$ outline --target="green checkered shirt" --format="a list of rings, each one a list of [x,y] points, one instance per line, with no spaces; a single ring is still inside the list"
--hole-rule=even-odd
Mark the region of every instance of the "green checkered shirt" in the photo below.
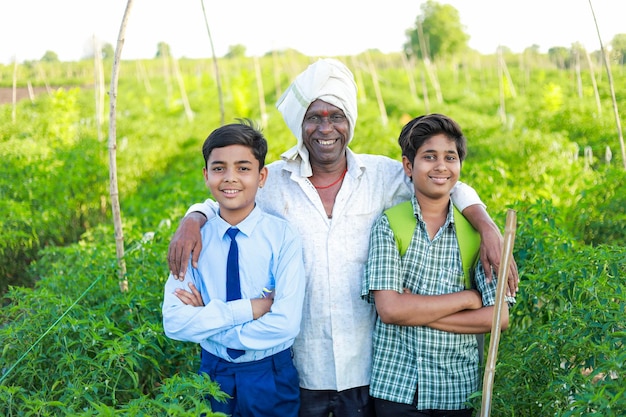
[[[477,390],[479,380],[478,353],[475,335],[450,333],[423,326],[405,326],[385,324],[378,317],[374,333],[373,364],[370,393],[374,397],[394,402],[412,404],[417,390],[419,392],[417,409],[432,409],[451,410],[467,408],[466,402],[470,394]],[[373,304],[373,290],[393,290],[401,293],[407,287],[415,294],[434,295],[456,292],[464,290],[464,277],[451,206],[445,223],[431,242],[417,202],[413,196],[413,207],[418,219],[417,226],[405,255],[401,260],[387,217],[383,215],[376,222],[371,230],[369,254],[361,296]],[[475,272],[476,287],[482,295],[484,307],[495,304],[496,280],[486,284],[484,271],[479,262]]]

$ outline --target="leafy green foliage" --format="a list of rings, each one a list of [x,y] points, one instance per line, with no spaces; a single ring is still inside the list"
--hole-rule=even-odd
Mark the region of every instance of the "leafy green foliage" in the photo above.
[[[198,375],[198,346],[166,339],[161,324],[161,297],[167,273],[166,253],[169,241],[187,207],[209,195],[202,179],[201,144],[220,119],[216,84],[210,60],[181,60],[179,64],[195,119],[187,120],[180,93],[165,72],[165,59],[122,63],[117,109],[117,165],[130,292],[120,294],[117,284],[117,265],[108,199],[108,144],[99,140],[94,114],[93,92],[89,89],[62,89],[17,106],[15,124],[8,106],[0,107],[0,147],[5,165],[0,182],[0,249],[4,302],[0,315],[0,338],[3,342],[0,363],[0,414],[5,415],[211,415],[203,396],[224,397],[216,385]],[[519,217],[515,256],[522,278],[509,329],[501,337],[494,391],[493,415],[528,416],[624,416],[624,305],[626,189],[606,78],[598,77],[597,84],[603,112],[598,112],[588,70],[581,73],[581,96],[575,74],[552,67],[547,57],[526,55],[506,58],[510,79],[500,74],[492,57],[468,58],[464,61],[436,62],[442,101],[422,68],[408,67],[399,55],[370,54],[377,77],[355,56],[348,62],[359,84],[359,116],[352,150],[400,158],[397,139],[401,126],[411,118],[429,111],[448,114],[461,123],[469,144],[468,159],[463,163],[462,180],[476,188],[496,222],[503,225],[507,207],[516,209]],[[261,115],[254,62],[243,57],[220,60],[226,123],[243,116],[268,123],[263,130],[270,143],[269,163],[296,143],[273,104],[288,84],[312,59],[294,54],[282,54],[259,59],[268,114]],[[79,63],[41,64],[19,67],[20,79],[35,77],[39,69],[72,85],[87,85],[91,67]],[[379,87],[388,124],[383,125],[374,87]],[[626,74],[617,70],[613,76],[617,86],[626,86]],[[614,151],[610,165],[603,158],[607,145]],[[471,400],[480,403],[480,391]],[[619,107],[626,98],[618,93]],[[8,79],[0,67],[0,80]]]
[[[164,256],[171,231],[166,221],[163,228],[139,237],[130,235],[126,260],[133,285],[129,292],[121,294],[116,283],[116,264],[113,242],[107,239],[110,227],[92,229],[82,244],[48,249],[32,268],[44,275],[33,290],[14,286],[6,296],[10,303],[2,309],[0,335],[3,341],[2,367],[5,371],[14,363],[20,367],[4,376],[1,404],[21,404],[18,409],[35,409],[45,414],[77,414],[95,405],[117,408],[145,394],[152,398],[160,392],[164,376],[184,375],[196,370],[199,351],[195,344],[174,342],[163,335],[160,313],[160,303],[167,272]],[[191,399],[186,399],[178,407],[191,407]],[[186,377],[187,383],[200,383],[197,379]],[[1,414],[11,415],[12,409],[4,409]],[[214,387],[209,391],[214,393],[218,390]],[[206,392],[207,386],[197,393]],[[164,399],[171,396],[165,392]]]
[[[512,311],[511,325],[501,338],[496,376],[498,380],[494,392],[493,414],[523,416],[551,415],[568,416],[620,416],[626,412],[626,398],[623,379],[625,329],[623,319],[626,300],[623,278],[626,273],[626,259],[623,248],[604,245],[596,248],[580,244],[559,227],[564,220],[548,200],[544,200],[517,208],[521,215],[515,256],[521,268],[522,278],[516,304]]]
[[[622,33],[623,34],[616,34],[610,42],[611,46],[610,56],[613,62],[622,65],[626,64],[626,34]]]

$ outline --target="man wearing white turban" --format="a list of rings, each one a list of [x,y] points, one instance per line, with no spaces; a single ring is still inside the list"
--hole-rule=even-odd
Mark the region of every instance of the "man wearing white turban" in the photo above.
[[[372,337],[375,320],[375,308],[360,298],[361,285],[368,253],[368,243],[371,226],[384,210],[411,197],[413,188],[399,161],[377,155],[355,154],[348,146],[354,135],[357,117],[357,86],[349,69],[336,59],[321,59],[311,65],[295,79],[279,100],[276,106],[297,140],[297,145],[280,155],[282,159],[267,165],[269,172],[264,189],[258,190],[256,202],[263,210],[289,220],[303,237],[306,278],[306,293],[300,332],[293,346],[294,361],[300,377],[301,399],[300,417],[328,417],[331,412],[334,417],[365,417],[375,415],[368,391],[372,357]],[[194,265],[201,248],[199,229],[218,208],[211,199],[190,208],[171,242],[168,254],[168,263],[173,274],[184,277],[190,255]],[[500,260],[502,237],[498,228],[489,216],[475,191],[465,184],[458,183],[452,194],[453,202],[479,231],[482,237],[481,260],[497,269]],[[517,288],[517,272],[516,268],[509,283],[513,295]]]

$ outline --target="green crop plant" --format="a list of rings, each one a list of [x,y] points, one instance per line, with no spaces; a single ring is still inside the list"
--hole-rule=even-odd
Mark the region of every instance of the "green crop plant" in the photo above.
[[[118,91],[117,142],[118,172],[129,291],[121,294],[117,285],[115,245],[108,198],[107,142],[98,140],[94,103],[92,67],[83,63],[20,65],[20,77],[47,77],[52,92],[15,106],[16,122],[11,122],[12,105],[0,105],[0,152],[4,157],[0,183],[0,289],[3,299],[0,315],[0,415],[173,415],[210,415],[204,395],[223,396],[216,385],[196,374],[199,362],[198,346],[166,339],[161,324],[162,291],[168,275],[166,255],[170,239],[189,205],[209,197],[203,180],[201,146],[208,133],[220,124],[220,111],[211,61],[180,59],[180,71],[195,118],[191,122],[175,89],[169,90],[162,60],[123,61]],[[365,57],[355,56],[345,60],[355,73],[359,87],[359,117],[351,147],[355,152],[378,153],[400,160],[397,137],[403,123],[427,111],[445,113],[459,121],[468,139],[468,153],[460,179],[476,188],[496,223],[503,226],[507,208],[517,210],[518,225],[514,254],[522,280],[508,330],[501,336],[493,397],[493,416],[620,416],[626,414],[624,387],[624,321],[626,261],[626,192],[606,80],[597,79],[603,113],[599,114],[591,87],[584,84],[581,97],[571,72],[556,68],[547,60],[523,61],[521,57],[506,57],[511,80],[502,104],[496,60],[491,56],[469,56],[460,60],[434,63],[443,98],[439,102],[423,68],[416,64],[409,73],[400,55],[370,54],[388,123],[384,125]],[[267,123],[264,132],[269,142],[268,163],[296,143],[273,104],[295,75],[315,58],[286,54],[259,58],[259,74],[252,58],[220,59],[227,123],[244,116]],[[620,66],[613,73],[618,92],[626,89],[626,74]],[[11,69],[0,66],[0,85],[6,85]],[[613,149],[613,160],[604,160],[606,146]],[[583,149],[590,148],[594,156],[586,161]],[[259,100],[265,100],[267,114],[261,114]],[[581,80],[589,80],[590,73],[584,68]],[[480,405],[480,391],[471,400]],[[618,94],[618,104],[623,107],[625,98]]]

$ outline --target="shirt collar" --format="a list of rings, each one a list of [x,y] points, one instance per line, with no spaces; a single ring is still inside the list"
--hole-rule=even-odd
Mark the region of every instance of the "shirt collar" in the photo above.
[[[414,193],[411,198],[414,214],[419,222],[425,223],[421,212],[421,208],[418,203],[418,202],[416,197]],[[446,218],[446,222],[444,223],[443,228],[445,228],[453,226],[454,222],[453,210],[452,201],[450,200],[448,207],[448,213]]]
[[[242,221],[236,225],[231,225],[219,216],[219,211],[216,217],[217,225],[217,230],[220,236],[224,236],[230,227],[235,227],[239,229],[241,234],[242,233],[247,236],[251,235],[254,229],[259,222],[262,215],[261,209],[255,203],[255,206],[250,214]]]
[[[365,172],[366,166],[359,156],[359,155],[355,153],[348,147],[346,150],[346,155],[348,171],[348,174],[353,177],[358,178]],[[303,170],[299,161],[293,160],[284,160],[285,164],[282,169],[291,173],[292,177],[308,177],[307,173]]]

